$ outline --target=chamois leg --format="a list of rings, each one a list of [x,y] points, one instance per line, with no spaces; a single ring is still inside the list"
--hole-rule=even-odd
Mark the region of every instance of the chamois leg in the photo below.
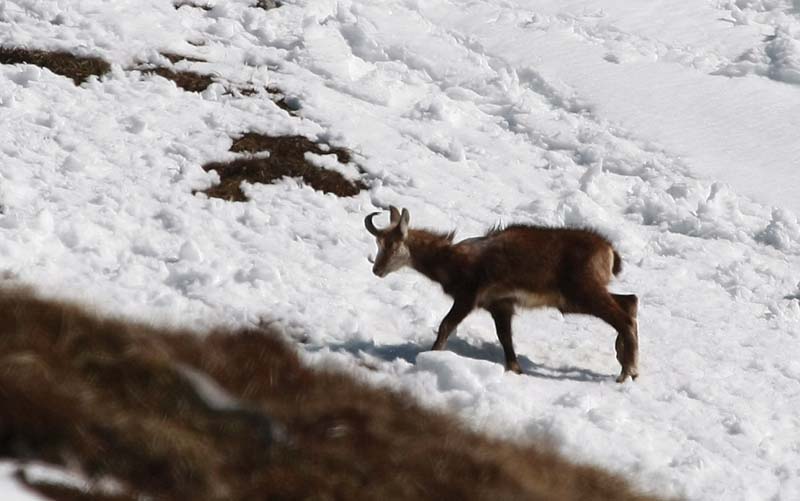
[[[624,382],[629,376],[635,380],[638,376],[638,336],[636,324],[636,319],[623,310],[610,295],[605,295],[598,299],[596,308],[593,314],[605,321],[617,330],[618,335],[615,344],[618,360],[622,367],[622,371],[616,382]]]
[[[474,301],[460,298],[456,298],[452,307],[442,321],[438,329],[436,340],[431,350],[443,350],[449,336],[457,327],[460,323],[472,310],[474,306]]]
[[[613,294],[612,292],[611,296],[617,303],[633,320],[634,334],[638,341],[638,323],[637,319],[638,311],[638,297],[635,295],[627,295]],[[625,347],[624,338],[618,334],[615,344],[617,358],[621,365],[623,364]]]
[[[611,296],[617,303],[626,313],[633,318],[636,318],[638,313],[638,296],[630,294],[632,295],[613,294],[612,292]]]
[[[512,319],[514,312],[514,306],[512,302],[508,301],[500,301],[490,305],[486,308],[490,313],[494,321],[498,338],[504,350],[505,358],[505,367],[507,371],[512,371],[518,374],[523,374],[517,359],[513,346],[512,335]]]
[[[603,320],[614,328],[618,334],[615,344],[618,360],[622,367],[622,371],[616,382],[622,383],[629,377],[635,380],[638,376],[638,336],[636,326],[636,319],[628,313],[632,309],[624,310],[618,303],[616,299],[603,288],[598,287],[593,290],[583,291],[573,296],[570,307],[565,311],[592,315]],[[622,300],[629,304],[633,304],[631,300]]]

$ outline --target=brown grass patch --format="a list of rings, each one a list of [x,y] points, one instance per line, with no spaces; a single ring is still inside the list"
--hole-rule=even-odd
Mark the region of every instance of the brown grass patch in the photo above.
[[[178,87],[190,92],[201,92],[207,89],[214,81],[210,76],[188,71],[177,71],[166,68],[142,69],[143,74],[154,74],[175,82]]]
[[[237,97],[241,96],[248,97],[258,96],[264,94],[277,106],[285,111],[290,115],[297,116],[298,112],[301,108],[299,101],[294,98],[290,98],[279,89],[272,86],[259,88],[259,87],[236,86],[232,85],[226,93]]]
[[[72,79],[76,85],[80,85],[93,75],[98,77],[110,71],[110,64],[100,58],[77,56],[68,52],[39,50],[20,48],[0,47],[0,64],[30,64],[46,68],[55,73]]]
[[[276,87],[273,86],[263,87],[263,90],[276,105],[291,115],[296,116],[301,108],[299,101],[286,95],[283,91]],[[235,88],[234,90],[243,96],[250,97],[255,96],[261,93],[262,89],[251,87]]]
[[[278,8],[282,6],[281,2],[277,0],[257,0],[253,7],[255,7],[267,10]]]
[[[301,108],[299,101],[286,95],[283,91],[275,87],[270,86],[266,88],[266,90],[275,104],[282,109],[291,115],[297,115],[297,114]]]
[[[252,157],[239,158],[229,162],[213,162],[203,166],[205,171],[215,170],[220,175],[221,183],[205,191],[208,196],[234,201],[245,201],[246,198],[240,187],[243,181],[268,184],[284,177],[302,178],[306,184],[319,191],[334,194],[341,197],[354,196],[366,187],[362,181],[350,181],[338,172],[318,167],[307,160],[304,155],[308,152],[321,155],[335,154],[339,162],[345,164],[351,161],[351,154],[343,148],[322,146],[302,136],[278,136],[274,137],[252,133],[247,133],[233,143],[229,151],[236,152],[255,153],[269,151],[269,158]]]
[[[365,386],[344,375],[311,370],[271,331],[212,332],[204,336],[189,332],[169,332],[120,321],[97,318],[75,306],[40,300],[23,290],[0,290],[0,457],[41,461],[75,470],[90,479],[113,479],[119,487],[112,496],[94,488],[85,493],[71,487],[27,482],[52,500],[120,500],[147,497],[161,500],[348,499],[499,499],[628,501],[653,499],[635,493],[624,480],[596,469],[574,465],[546,451],[492,439],[467,431],[450,417],[426,411],[402,395]],[[215,380],[239,402],[238,410],[214,408],[181,373],[181,363]]]
[[[179,1],[172,4],[176,10],[180,8],[186,6],[184,7],[198,8],[203,10],[208,11],[212,10],[212,7],[206,4],[197,4],[191,1]]]
[[[277,0],[257,0],[252,6],[259,9],[269,10],[281,7],[282,3]],[[213,8],[207,4],[198,4],[188,0],[175,2],[174,4],[175,10],[185,6],[194,8],[198,8],[209,11]]]
[[[161,52],[161,55],[168,59],[171,63],[175,64],[182,61],[193,62],[207,62],[202,59],[175,53],[171,52]]]

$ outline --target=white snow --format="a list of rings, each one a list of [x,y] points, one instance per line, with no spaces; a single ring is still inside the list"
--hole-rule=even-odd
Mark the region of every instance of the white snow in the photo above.
[[[0,0],[0,43],[97,55],[114,63],[111,74],[76,87],[71,80],[29,65],[0,65],[0,261],[3,272],[50,295],[81,300],[96,309],[162,324],[202,326],[275,322],[302,343],[302,356],[314,364],[332,364],[374,383],[408,391],[426,405],[455,412],[470,426],[498,436],[550,442],[571,458],[620,471],[645,490],[699,500],[800,499],[800,235],[800,140],[800,89],[797,81],[800,20],[797,1],[625,1],[294,0],[271,12],[249,7],[246,0],[215,2],[209,12],[158,0],[68,1]],[[503,373],[501,351],[486,313],[470,315],[443,353],[426,352],[449,303],[437,286],[411,271],[375,278],[367,259],[376,250],[362,223],[364,215],[390,203],[409,208],[413,225],[457,230],[457,238],[472,236],[499,222],[594,226],[614,240],[626,264],[613,290],[640,295],[641,376],[636,383],[616,384],[612,329],[597,320],[542,310],[515,317],[515,344],[526,376]],[[244,187],[249,203],[231,203],[191,194],[216,182],[216,174],[202,171],[203,163],[231,158],[230,139],[248,131],[303,135],[353,150],[371,188],[357,197],[341,199],[315,191],[296,180]],[[206,59],[179,66],[214,75],[218,82],[201,94],[184,92],[167,80],[128,69],[139,63],[164,63],[160,50]],[[226,89],[269,86],[278,87],[303,107],[292,117],[263,96],[237,97]],[[331,157],[310,156],[312,162],[333,168]]]
[[[0,493],[2,493],[3,499],[9,501],[43,501],[47,498],[42,497],[23,485],[13,477],[20,467],[13,463],[2,461],[0,464]]]
[[[42,463],[34,462],[17,463],[6,461],[0,461],[0,490],[4,501],[41,501],[49,499],[38,494],[14,478],[17,474],[21,474],[30,482],[65,486],[87,493],[92,487],[97,491],[111,495],[121,493],[121,487],[114,479],[106,478],[96,481],[93,486],[81,473],[68,471],[62,468]]]

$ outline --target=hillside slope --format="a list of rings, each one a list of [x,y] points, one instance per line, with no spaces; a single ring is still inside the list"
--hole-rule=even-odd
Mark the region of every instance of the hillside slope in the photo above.
[[[25,289],[0,290],[0,356],[4,369],[0,375],[0,456],[21,459],[16,465],[0,462],[2,470],[14,471],[26,488],[0,490],[4,498],[40,494],[54,500],[126,501],[147,498],[163,500],[342,499],[482,499],[494,498],[551,501],[605,500],[656,501],[633,491],[624,480],[593,468],[571,464],[544,447],[521,446],[464,430],[454,418],[421,409],[402,395],[368,387],[344,375],[306,368],[272,329],[204,332],[170,331],[95,316],[73,305],[39,299]]]

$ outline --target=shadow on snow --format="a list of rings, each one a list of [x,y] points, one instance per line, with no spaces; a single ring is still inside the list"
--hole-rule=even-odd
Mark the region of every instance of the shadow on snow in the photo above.
[[[351,341],[338,344],[326,345],[333,352],[346,352],[357,355],[360,351],[385,361],[391,361],[399,359],[415,364],[417,356],[421,353],[430,350],[426,345],[410,342],[395,344],[376,345],[374,341]],[[525,375],[550,380],[570,380],[586,382],[601,382],[616,377],[612,374],[602,374],[588,369],[572,366],[564,366],[554,367],[534,362],[526,356],[518,354],[518,359]],[[477,345],[458,337],[451,337],[448,341],[447,350],[463,357],[488,361],[502,364],[504,357],[503,350],[499,344],[481,341]]]

